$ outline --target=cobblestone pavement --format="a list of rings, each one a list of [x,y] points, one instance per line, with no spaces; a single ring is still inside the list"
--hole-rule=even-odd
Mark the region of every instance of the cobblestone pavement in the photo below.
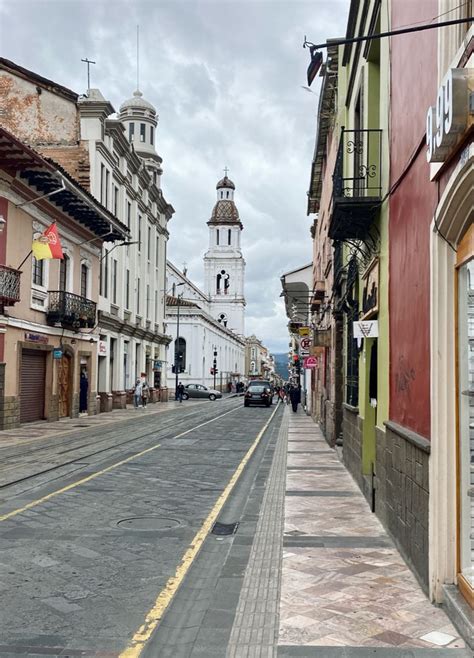
[[[344,656],[352,653],[340,653],[328,647],[366,647],[367,654],[359,653],[353,655],[370,655],[368,647],[399,649],[393,655],[414,656],[419,654],[405,649],[437,649],[437,655],[455,656],[464,644],[442,609],[431,604],[375,516],[370,510],[359,489],[311,419],[300,413],[294,415],[287,410],[289,420],[282,577],[280,607],[279,656]],[[315,647],[327,647],[318,652]]]

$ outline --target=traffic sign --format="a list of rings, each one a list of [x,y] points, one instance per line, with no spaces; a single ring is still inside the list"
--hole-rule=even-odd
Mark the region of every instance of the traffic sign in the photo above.
[[[313,356],[309,356],[304,359],[304,367],[305,369],[309,369],[316,368],[317,366],[317,358]]]
[[[300,340],[300,347],[302,351],[308,351],[311,343],[311,339],[308,337],[302,337]]]

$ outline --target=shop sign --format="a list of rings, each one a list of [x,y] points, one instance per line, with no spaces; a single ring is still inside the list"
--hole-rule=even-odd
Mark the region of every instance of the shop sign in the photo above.
[[[377,258],[369,267],[364,275],[365,282],[364,283],[362,303],[362,320],[367,320],[375,316],[378,312],[379,284],[379,262]]]
[[[300,328],[299,326],[298,332],[300,336],[309,336],[310,334],[310,327],[308,326],[301,326]]]
[[[306,369],[312,369],[317,367],[317,358],[314,356],[309,356],[304,359],[303,366]]]
[[[359,321],[353,322],[353,334],[354,338],[360,339],[365,338],[373,338],[378,337],[378,321],[377,320],[373,321]]]
[[[153,363],[153,370],[158,370],[158,371],[162,369],[162,361],[160,360],[154,360]]]
[[[438,91],[436,105],[429,108],[427,112],[426,126],[427,159],[428,163],[444,162],[472,121],[469,112],[469,105],[470,85],[473,87],[474,69],[462,68],[456,68],[448,71]]]
[[[43,344],[47,344],[49,340],[47,335],[37,334],[29,332],[25,332],[25,341]]]
[[[54,349],[53,352],[53,359],[61,359],[63,354],[62,350],[60,349]]]
[[[98,355],[104,357],[108,355],[108,346],[107,341],[98,340]]]
[[[314,345],[320,347],[330,347],[331,343],[331,329],[318,329],[320,330],[315,330],[313,340]]]

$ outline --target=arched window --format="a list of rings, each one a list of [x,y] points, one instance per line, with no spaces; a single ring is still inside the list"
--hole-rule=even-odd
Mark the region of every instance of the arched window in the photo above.
[[[222,200],[223,197],[223,192],[221,190],[220,196]]]
[[[231,236],[232,234],[231,229],[228,229],[228,245],[231,245]]]
[[[221,313],[218,317],[218,322],[224,326],[225,327],[227,327],[227,323],[228,321],[227,317],[225,313]]]
[[[219,245],[219,237],[220,239],[219,229],[216,229],[216,244]]]
[[[221,290],[220,289],[222,275],[219,273],[216,278],[216,293],[219,294],[220,294]]]
[[[67,291],[69,274],[69,269],[70,259],[66,253],[63,258],[60,262],[59,283],[59,290],[63,291]]]
[[[177,365],[178,369],[178,372],[184,372],[186,368],[186,341],[183,337],[178,337],[175,341],[175,356],[174,365]]]
[[[87,298],[88,296],[89,272],[89,268],[86,263],[81,263],[81,274],[80,285],[81,289],[80,293],[82,297]]]
[[[223,293],[228,294],[230,283],[230,279],[229,274],[227,274],[225,270],[221,270],[220,274],[217,274],[216,281],[216,290],[217,294],[221,294],[222,290],[222,282],[223,284]]]
[[[229,198],[229,191],[227,191],[226,194],[226,198]]]

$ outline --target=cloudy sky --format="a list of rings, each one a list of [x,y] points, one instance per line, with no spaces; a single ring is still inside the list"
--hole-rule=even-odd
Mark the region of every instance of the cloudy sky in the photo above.
[[[306,200],[315,135],[319,84],[313,84],[315,94],[303,89],[310,52],[302,48],[304,36],[315,43],[344,34],[350,0],[0,0],[0,31],[1,55],[82,94],[87,88],[86,68],[81,59],[87,57],[97,62],[91,69],[91,87],[98,87],[116,108],[136,89],[136,26],[140,24],[140,86],[145,98],[155,105],[160,117],[156,146],[164,161],[163,192],[176,211],[170,223],[169,257],[180,269],[186,261],[190,278],[202,286],[202,257],[208,245],[207,222],[216,199],[215,187],[226,165],[236,186],[235,200],[244,226],[242,246],[247,265],[245,290],[247,302],[246,334],[255,333],[273,351],[287,351],[288,338],[280,281],[281,274],[311,261],[310,219],[306,215]]]

